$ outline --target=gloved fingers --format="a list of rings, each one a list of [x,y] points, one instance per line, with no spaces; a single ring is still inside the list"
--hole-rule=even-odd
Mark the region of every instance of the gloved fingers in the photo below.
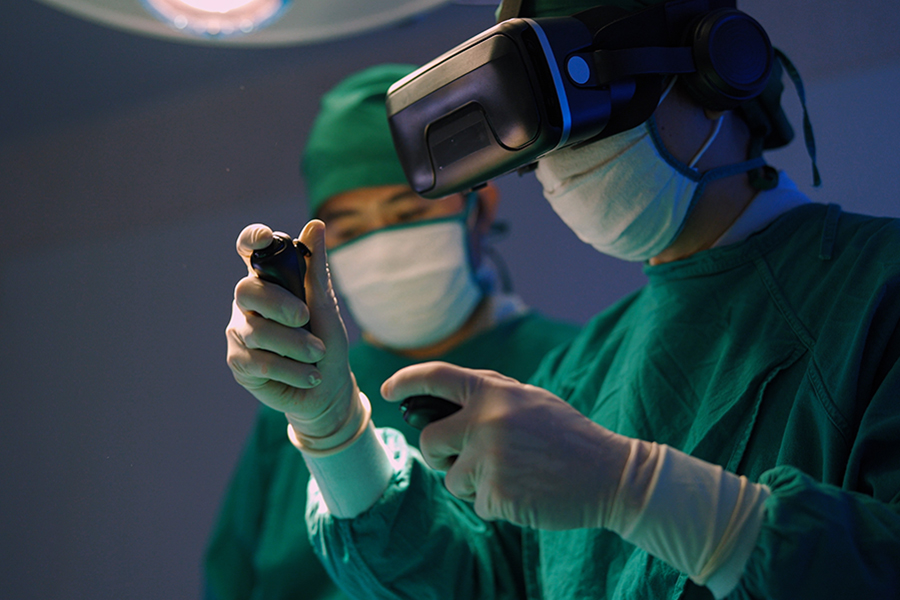
[[[307,323],[310,317],[308,308],[302,301],[289,291],[277,284],[265,281],[252,274],[241,279],[236,286],[234,295],[237,306],[245,313],[256,313],[262,317],[288,327],[300,327]]]
[[[461,500],[472,502],[476,515],[485,520],[495,520],[502,519],[516,524],[520,523],[519,517],[514,511],[517,504],[516,499],[504,497],[503,490],[497,484],[496,463],[481,453],[470,449],[458,458],[445,475],[445,485],[450,493]],[[530,473],[522,473],[518,475],[527,478]]]
[[[476,494],[473,503],[473,507],[477,516],[484,520],[492,520],[503,519],[503,506],[498,502],[495,494],[484,485]],[[518,524],[514,519],[508,517],[504,520]]]
[[[461,410],[449,416],[431,423],[422,430],[419,440],[420,450],[425,461],[430,467],[438,471],[449,472],[457,461],[459,456],[463,450],[466,431],[469,421],[469,414]]]
[[[501,382],[521,384],[518,380],[498,372],[484,369],[476,369],[472,371],[479,376],[494,383]]]
[[[457,498],[470,502],[476,502],[476,491],[478,483],[476,479],[476,473],[479,466],[477,462],[472,460],[470,454],[464,457],[454,457],[455,459],[445,471],[445,486],[450,493]]]
[[[305,363],[315,363],[322,359],[325,353],[325,348],[323,343],[305,329],[286,327],[280,324],[251,313],[245,316],[245,326],[235,330],[246,348],[264,350],[275,353],[286,358]]]
[[[327,351],[319,366],[327,374],[332,370],[347,373],[347,356],[348,346],[346,329],[340,314],[329,271],[325,243],[325,224],[318,220],[311,220],[304,228],[299,238],[310,250],[306,280],[306,294],[310,315],[310,325],[313,332],[325,345]]]
[[[267,247],[273,241],[273,232],[267,225],[257,223],[249,225],[242,230],[237,239],[236,244],[236,248],[238,253],[244,261],[250,273],[254,273],[250,264],[250,258],[253,251]]]
[[[417,364],[399,370],[382,384],[381,393],[385,400],[392,402],[401,401],[411,396],[420,395],[430,395],[449,400],[465,406],[471,397],[487,384],[497,381],[496,373],[489,371],[478,371],[464,368],[442,362],[435,361]]]
[[[449,472],[456,463],[459,456],[465,451],[471,428],[480,426],[479,421],[483,406],[480,402],[477,407],[466,407],[476,397],[485,397],[498,389],[497,384],[507,384],[515,380],[500,376],[494,372],[472,370],[441,362],[430,362],[404,368],[393,375],[382,387],[382,393],[388,401],[401,400],[414,395],[428,395],[446,399],[461,405],[462,409],[425,427],[420,434],[420,449],[427,464],[436,470]]]
[[[321,384],[322,376],[314,365],[298,362],[268,351],[251,349],[235,344],[233,349],[230,344],[227,361],[236,380],[243,386],[262,399],[255,391],[267,387],[266,383],[270,381],[300,390],[313,388]]]
[[[255,397],[261,402],[270,408],[277,411],[285,413],[302,402],[301,394],[302,390],[281,382],[263,379],[256,381],[243,381],[236,376],[236,380]]]

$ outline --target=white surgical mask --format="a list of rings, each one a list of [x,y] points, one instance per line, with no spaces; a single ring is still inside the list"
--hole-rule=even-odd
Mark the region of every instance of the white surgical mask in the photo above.
[[[410,224],[379,230],[337,248],[329,254],[330,268],[338,290],[361,329],[386,346],[398,349],[420,348],[440,341],[455,332],[468,318],[483,297],[483,292],[474,274],[469,254],[468,236],[465,218],[467,211],[462,216]]]
[[[662,146],[652,118],[640,126],[580,147],[569,147],[552,153],[539,160],[536,174],[553,209],[580,239],[603,253],[629,261],[644,261],[657,255],[672,243],[678,234],[695,200],[710,181],[762,166],[762,158],[710,170],[701,176],[693,167],[718,134],[721,118],[706,141],[688,166],[679,162]]]

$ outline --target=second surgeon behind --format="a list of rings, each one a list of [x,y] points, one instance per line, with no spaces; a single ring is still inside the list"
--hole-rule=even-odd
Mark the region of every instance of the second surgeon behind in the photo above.
[[[420,198],[409,187],[396,157],[384,113],[384,97],[390,84],[413,71],[413,66],[388,64],[372,67],[347,78],[326,94],[304,151],[303,168],[310,214],[325,221],[330,265],[342,299],[362,331],[363,340],[349,348],[349,364],[359,388],[370,400],[375,423],[401,431],[415,445],[419,434],[402,420],[398,409],[380,399],[379,385],[397,370],[425,359],[438,359],[462,366],[495,370],[518,379],[528,379],[548,350],[574,337],[577,327],[548,319],[528,309],[518,297],[503,290],[496,270],[483,262],[483,240],[496,215],[497,191],[490,186],[475,194],[458,194],[436,201]],[[288,441],[283,413],[263,406],[226,496],[206,558],[207,597],[211,600],[266,599],[331,600],[344,597],[330,580],[309,545],[304,514],[309,474],[300,453]],[[230,362],[238,380],[267,404],[277,401],[285,383],[303,377],[302,387],[309,386],[306,367],[271,352],[296,357],[303,332],[286,327],[284,313],[277,308],[271,321],[252,314],[273,315],[268,308],[259,305],[258,284],[298,307],[301,303],[251,275],[240,283],[236,292],[237,305],[228,332]],[[342,381],[350,383],[347,348],[329,347],[317,366],[339,372]],[[245,250],[267,244],[269,228],[251,225],[239,239]],[[264,355],[278,363],[271,366],[282,373],[265,376],[247,371],[246,365]],[[507,544],[517,545],[518,529],[509,527]],[[473,514],[470,525],[482,530]]]

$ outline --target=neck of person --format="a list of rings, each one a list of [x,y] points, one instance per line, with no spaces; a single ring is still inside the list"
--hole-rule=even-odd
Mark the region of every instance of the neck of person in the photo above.
[[[453,333],[447,337],[433,344],[417,348],[403,349],[396,349],[382,343],[365,331],[361,333],[362,338],[367,342],[377,347],[384,348],[398,354],[417,361],[422,361],[436,358],[441,356],[480,333],[492,327],[495,323],[492,295],[487,294],[479,303],[465,322]]]
[[[710,182],[695,202],[680,233],[672,243],[659,254],[649,260],[649,265],[658,265],[686,258],[712,247],[717,239],[731,226],[750,205],[759,192],[750,185],[747,173],[741,173]],[[698,172],[703,173],[716,167],[739,163],[747,160],[747,150],[749,143],[749,132],[742,119],[732,112],[726,112],[724,116],[722,127],[715,141],[697,164]],[[708,115],[711,128],[718,115]]]

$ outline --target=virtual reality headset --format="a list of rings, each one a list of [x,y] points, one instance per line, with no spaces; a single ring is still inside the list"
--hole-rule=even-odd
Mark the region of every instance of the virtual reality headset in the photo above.
[[[767,84],[774,60],[772,46],[761,24],[735,8],[735,0],[673,0],[632,14],[615,7],[598,7],[567,17],[511,18],[475,36],[395,83],[388,91],[386,102],[389,123],[397,153],[412,188],[423,197],[437,198],[476,187],[504,173],[527,167],[545,154],[564,147],[607,137],[641,124],[651,116],[659,102],[665,77],[677,74],[690,95],[704,108],[727,111],[760,94]]]

